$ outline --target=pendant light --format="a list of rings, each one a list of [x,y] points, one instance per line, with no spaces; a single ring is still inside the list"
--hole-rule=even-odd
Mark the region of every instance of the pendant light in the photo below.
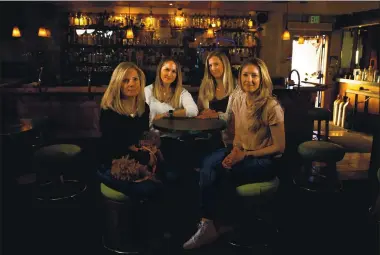
[[[16,26],[14,27],[13,28],[12,33],[12,37],[21,37],[21,33],[18,27]]]
[[[41,37],[49,37],[50,32],[48,32],[48,30],[46,28],[42,27],[40,27],[38,31],[38,36]]]
[[[282,35],[282,40],[290,40],[290,32],[288,30],[288,4],[287,2],[286,9],[286,24],[285,29]]]
[[[126,32],[126,38],[129,39],[133,39],[134,37],[134,35],[132,27],[130,22],[131,18],[130,11],[130,3],[129,5],[129,21],[128,28]]]
[[[210,11],[209,15],[210,19],[209,27],[206,34],[206,38],[210,39],[214,38],[214,30],[211,24],[211,0],[210,2]]]
[[[305,39],[303,35],[300,35],[299,39],[298,37],[298,44],[304,44]],[[301,17],[302,22],[301,22],[303,25],[303,14]],[[305,29],[302,30],[305,31]]]

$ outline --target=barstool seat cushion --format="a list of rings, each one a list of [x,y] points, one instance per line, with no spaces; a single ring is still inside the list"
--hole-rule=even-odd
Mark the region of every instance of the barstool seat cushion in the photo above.
[[[270,181],[266,182],[262,182],[246,184],[237,187],[236,190],[238,194],[239,195],[243,197],[254,197],[267,196],[273,194],[277,191],[280,181],[276,176],[275,178]]]
[[[128,200],[128,196],[116,190],[109,187],[103,183],[101,183],[100,186],[101,193],[107,198],[112,200],[115,201],[123,202]]]
[[[42,160],[58,162],[70,159],[76,156],[81,152],[81,148],[79,146],[72,144],[53,144],[55,145],[51,145],[43,147],[36,151],[34,155],[37,159],[42,159]]]
[[[345,149],[341,146],[330,142],[322,141],[308,141],[303,143],[298,146],[298,152],[302,157],[303,159],[312,161],[327,162],[337,162],[343,159],[345,154]]]
[[[313,108],[308,110],[308,116],[312,118],[314,120],[326,120],[328,121],[330,119],[331,113],[328,109],[320,108]]]

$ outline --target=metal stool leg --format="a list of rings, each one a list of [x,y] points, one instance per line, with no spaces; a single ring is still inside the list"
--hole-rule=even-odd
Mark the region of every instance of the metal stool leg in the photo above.
[[[325,120],[325,139],[323,140],[328,141],[329,139],[329,120]]]

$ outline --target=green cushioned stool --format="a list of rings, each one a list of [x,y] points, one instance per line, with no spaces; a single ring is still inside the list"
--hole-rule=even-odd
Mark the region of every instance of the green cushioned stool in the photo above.
[[[100,183],[100,190],[103,197],[105,212],[105,218],[104,233],[102,239],[103,245],[108,251],[119,254],[138,254],[142,252],[142,248],[139,244],[138,235],[136,234],[138,230],[138,223],[136,219],[136,206],[128,196],[118,191],[111,188],[103,183]]]
[[[338,173],[336,170],[336,162],[340,161],[344,158],[345,152],[344,148],[341,146],[330,142],[320,141],[308,141],[298,145],[298,152],[304,162],[303,163],[303,168],[298,180],[294,181],[301,186],[301,188],[311,191],[322,191],[333,192],[341,190],[341,184],[338,177]]]
[[[325,121],[325,131],[324,140],[327,141],[328,141],[329,128],[329,121],[331,116],[331,112],[327,109],[321,108],[314,108],[309,110],[308,111],[308,117],[312,119],[313,120],[317,120],[318,124],[317,135],[318,140],[321,140],[322,137],[321,132],[321,122],[324,121]]]
[[[248,213],[243,222],[239,227],[232,232],[229,239],[229,243],[234,246],[252,249],[258,246],[262,246],[266,247],[269,246],[269,242],[273,242],[278,234],[278,230],[274,225],[272,221],[272,213],[271,206],[273,203],[275,195],[281,181],[276,177],[272,181],[247,184],[239,186],[236,189],[237,194],[243,198],[244,204],[244,208]],[[250,217],[253,215],[257,216],[254,218]]]
[[[50,181],[42,184],[38,187],[37,194],[37,199],[42,200],[59,200],[73,198],[85,191],[87,186],[78,180],[67,180],[63,178],[64,174],[73,169],[76,169],[76,164],[82,150],[79,146],[72,144],[55,144],[53,145],[45,146],[41,148],[34,153],[34,161],[40,170],[44,172],[44,173]]]

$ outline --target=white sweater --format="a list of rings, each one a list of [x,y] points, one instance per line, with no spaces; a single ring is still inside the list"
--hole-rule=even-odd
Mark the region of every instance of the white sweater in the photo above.
[[[158,114],[166,113],[170,110],[175,110],[171,105],[158,101],[153,95],[153,86],[152,84],[150,85],[145,87],[145,99],[150,108],[150,125],[152,125],[153,118]],[[189,117],[194,117],[198,115],[198,108],[191,95],[187,90],[183,88],[183,89],[180,96],[180,108],[184,108],[186,112],[186,116]]]

